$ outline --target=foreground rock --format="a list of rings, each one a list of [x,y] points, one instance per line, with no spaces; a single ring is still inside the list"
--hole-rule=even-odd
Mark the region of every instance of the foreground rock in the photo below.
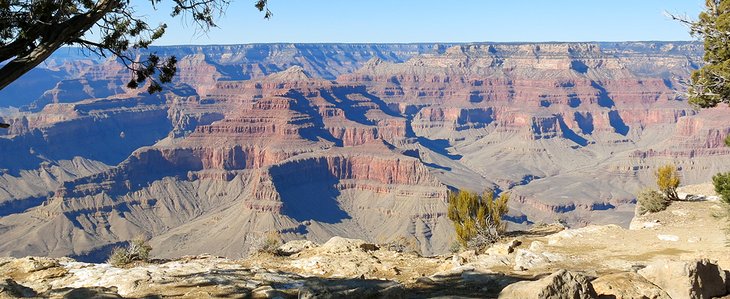
[[[702,299],[723,296],[728,294],[727,281],[727,273],[720,268],[716,263],[713,263],[706,259],[689,261],[676,261],[662,260],[654,263],[639,271],[639,274],[668,293],[671,298],[695,298]]]
[[[503,298],[591,298],[598,296],[613,298],[708,298],[727,295],[728,273],[722,269],[730,268],[730,251],[725,246],[726,236],[722,229],[728,220],[715,216],[722,208],[712,201],[698,202],[675,202],[665,211],[648,215],[647,221],[661,221],[660,227],[629,230],[613,225],[569,229],[556,225],[539,226],[511,237],[481,253],[472,250],[446,256],[424,257],[396,246],[369,243],[362,240],[334,237],[320,245],[307,241],[291,241],[279,247],[276,254],[256,253],[244,259],[234,260],[206,255],[139,263],[120,268],[105,264],[84,263],[68,258],[27,257],[23,258],[0,258],[0,298],[35,297],[68,298],[139,298],[149,296],[184,298],[424,298],[432,297]],[[676,235],[680,240],[671,242],[659,239],[656,235]]]
[[[596,293],[591,284],[588,277],[578,273],[574,273],[566,270],[562,270],[536,281],[528,281],[518,282],[508,286],[500,293],[499,298],[509,299],[554,298],[570,298],[591,299],[597,297]]]
[[[21,285],[11,279],[7,278],[0,282],[0,298],[13,298],[32,297],[38,294],[32,289]]]
[[[265,298],[371,298],[375,297],[400,298],[405,297],[405,287],[396,281],[361,279],[357,278],[343,279],[314,278],[273,269],[247,268],[234,261],[210,256],[198,256],[156,264],[148,264],[138,265],[127,268],[119,268],[106,264],[91,264],[78,262],[68,259],[59,260],[46,258],[2,259],[0,263],[0,276],[6,277],[0,284],[0,298],[46,297],[63,298],[135,298],[149,296],[192,298],[218,298],[225,297],[244,298],[248,297]],[[45,263],[47,268],[36,268],[37,263]]]

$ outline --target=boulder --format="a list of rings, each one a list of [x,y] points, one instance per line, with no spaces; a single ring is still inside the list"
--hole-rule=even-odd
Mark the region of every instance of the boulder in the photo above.
[[[499,299],[508,299],[512,298],[519,299],[529,299],[533,298],[548,299],[557,299],[561,298],[572,299],[582,299],[597,298],[596,292],[591,284],[588,277],[581,274],[572,272],[565,270],[559,270],[559,271],[541,279],[536,281],[523,281],[511,284],[504,288],[499,295]]]
[[[625,272],[612,274],[600,277],[592,281],[591,283],[599,298],[631,299],[634,298],[659,299],[672,299],[667,293],[638,274],[633,272]]]
[[[285,243],[278,248],[278,253],[282,255],[287,256],[295,254],[307,249],[311,249],[316,247],[319,245],[309,240],[294,240]]]
[[[723,296],[728,294],[727,283],[727,274],[715,263],[711,262],[707,259],[701,259],[689,261],[680,261],[662,260],[654,262],[638,272],[642,276],[665,291],[670,297],[675,299],[692,298],[702,299]]]

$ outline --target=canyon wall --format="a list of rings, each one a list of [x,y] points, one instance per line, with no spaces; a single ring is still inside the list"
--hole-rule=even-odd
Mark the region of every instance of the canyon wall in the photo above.
[[[1,119],[13,125],[0,136],[0,215],[0,252],[9,255],[70,255],[89,260],[101,260],[110,249],[138,235],[150,238],[157,256],[168,257],[206,252],[234,257],[242,256],[267,233],[275,230],[285,239],[306,238],[322,242],[337,234],[381,243],[404,238],[414,241],[425,255],[445,252],[453,240],[453,228],[445,215],[447,191],[451,189],[492,190],[511,193],[510,210],[506,217],[512,230],[533,224],[560,221],[576,227],[596,222],[627,225],[633,214],[636,191],[653,184],[653,173],[658,166],[674,162],[686,183],[706,182],[715,173],[730,168],[723,139],[730,131],[726,108],[695,111],[682,97],[682,82],[701,62],[701,45],[687,42],[639,42],[627,43],[457,44],[289,44],[157,47],[155,53],[179,56],[179,75],[161,94],[149,95],[142,90],[127,90],[120,85],[129,75],[115,62],[60,57],[52,66],[62,80],[35,85],[48,90],[15,109],[2,110]]]

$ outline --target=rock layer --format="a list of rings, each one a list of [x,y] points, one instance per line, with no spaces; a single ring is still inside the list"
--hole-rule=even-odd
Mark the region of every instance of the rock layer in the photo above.
[[[408,237],[423,254],[444,253],[452,240],[452,228],[445,215],[448,188],[511,192],[510,212],[506,217],[512,228],[558,220],[575,226],[612,222],[627,225],[633,211],[634,192],[651,182],[655,167],[670,162],[677,164],[685,182],[706,181],[714,173],[727,167],[729,152],[722,140],[730,130],[726,121],[727,109],[695,111],[677,96],[679,84],[700,61],[701,45],[690,43],[545,43],[541,44],[379,45],[257,45],[154,48],[160,54],[180,57],[180,73],[161,95],[117,89],[126,74],[113,61],[91,62],[63,59],[68,76],[29,106],[0,117],[13,125],[0,139],[2,177],[0,185],[0,252],[10,255],[72,255],[93,261],[138,234],[150,236],[159,256],[208,253],[237,257],[245,254],[257,236],[275,230],[287,239],[306,238],[322,243],[336,234],[380,243]]]

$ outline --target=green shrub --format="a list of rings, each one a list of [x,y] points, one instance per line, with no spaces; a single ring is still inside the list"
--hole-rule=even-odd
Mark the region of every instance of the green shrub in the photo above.
[[[661,211],[666,209],[670,202],[662,193],[656,190],[650,189],[645,189],[638,194],[637,198],[639,209],[639,215],[644,214],[648,212],[652,213]]]
[[[679,175],[678,174],[677,169],[673,164],[669,164],[659,167],[655,174],[657,180],[656,182],[660,191],[665,195],[667,199],[672,200],[679,200],[676,190],[680,183]]]
[[[457,240],[463,248],[470,248],[468,242],[479,235],[479,247],[484,246],[481,241],[488,242],[498,239],[500,235],[506,230],[506,224],[501,221],[502,216],[507,213],[508,209],[507,203],[509,199],[509,194],[504,193],[494,200],[494,193],[491,189],[486,191],[480,196],[475,193],[468,191],[461,190],[456,192],[450,192],[448,196],[448,217],[453,223],[455,228]],[[474,246],[476,245],[473,241],[470,245]]]
[[[713,183],[715,190],[724,202],[730,204],[730,171],[725,173],[719,173],[713,176],[712,181],[713,179]]]
[[[121,267],[129,264],[135,261],[148,261],[149,257],[149,254],[152,249],[150,245],[142,238],[137,238],[132,240],[126,248],[118,247],[113,249],[108,259],[108,263],[112,265],[117,267]]]

